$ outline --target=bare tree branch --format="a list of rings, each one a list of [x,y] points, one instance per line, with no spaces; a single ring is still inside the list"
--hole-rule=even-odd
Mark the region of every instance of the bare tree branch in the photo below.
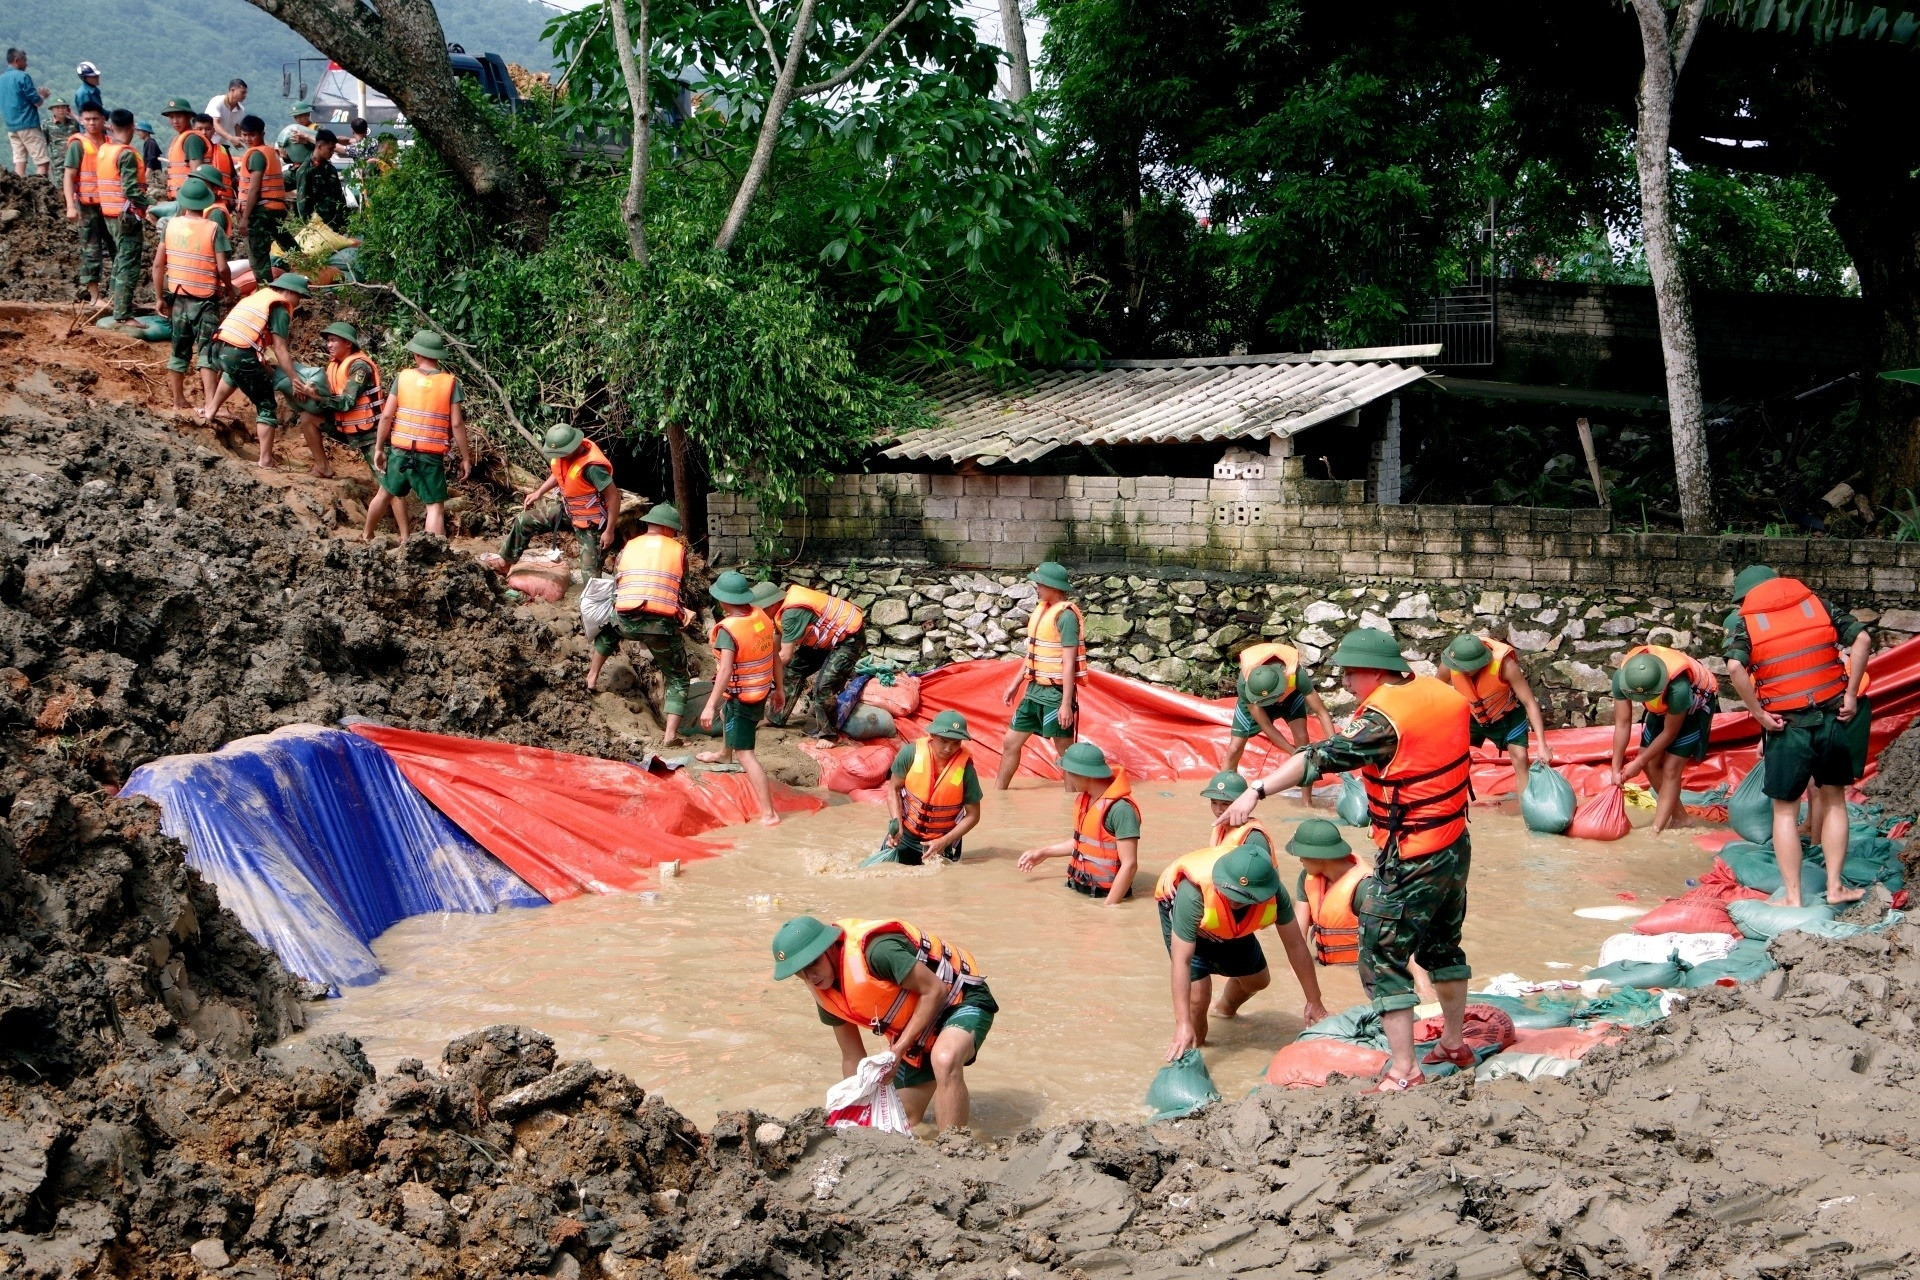
[[[921,0],[908,0],[894,17],[844,70],[829,79],[806,85],[794,91],[793,97],[808,97],[834,89],[847,82],[862,69],[875,53],[908,18],[920,4]]]
[[[781,65],[781,59],[774,41],[771,31],[758,12],[757,0],[743,0],[748,13],[763,39],[765,49],[772,65]]]
[[[801,0],[786,55],[767,106],[753,154],[724,222],[715,239],[714,248],[722,253],[727,252],[742,227],[747,211],[770,169],[774,149],[783,118],[793,98],[800,65],[804,58],[805,44],[812,30],[818,0]]]

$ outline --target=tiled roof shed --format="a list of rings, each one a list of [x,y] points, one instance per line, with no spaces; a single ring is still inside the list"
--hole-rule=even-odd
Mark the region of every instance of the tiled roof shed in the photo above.
[[[1284,438],[1335,419],[1429,376],[1423,368],[1407,361],[1437,357],[1437,345],[1175,360],[1134,360],[1040,371],[1025,383],[998,386],[988,376],[950,371],[927,382],[926,390],[938,404],[934,426],[907,433],[882,451],[883,458],[997,465],[1027,463],[1066,446],[1158,444]]]

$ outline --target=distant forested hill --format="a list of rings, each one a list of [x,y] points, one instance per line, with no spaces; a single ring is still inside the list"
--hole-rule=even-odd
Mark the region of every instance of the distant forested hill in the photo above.
[[[167,98],[182,95],[201,107],[235,75],[249,82],[248,106],[268,122],[270,134],[288,120],[289,99],[282,96],[282,64],[320,55],[290,29],[244,0],[21,0],[0,11],[0,43],[26,48],[35,82],[68,99],[79,85],[72,70],[83,59],[101,68],[103,94],[109,107],[126,106],[167,134],[158,112]],[[553,57],[538,35],[555,11],[532,0],[438,0],[437,8],[448,39],[475,53],[490,51],[534,69],[551,69]]]

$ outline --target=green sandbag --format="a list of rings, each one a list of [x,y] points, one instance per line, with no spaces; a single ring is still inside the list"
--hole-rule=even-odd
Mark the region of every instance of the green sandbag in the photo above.
[[[887,864],[897,864],[899,860],[897,847],[892,844],[888,844],[864,860],[860,865],[863,868]]]
[[[1728,799],[1728,823],[1746,842],[1765,843],[1772,839],[1772,801],[1763,793],[1764,764],[1758,761]]]
[[[1842,869],[1842,882],[1852,887],[1867,888],[1879,882],[1895,893],[1904,886],[1904,868],[1899,853],[1900,843],[1880,834],[1875,823],[1869,820],[1851,823],[1848,855]],[[1822,867],[1824,884],[1824,850],[1819,846],[1809,846],[1804,853],[1806,864]]]
[[[1680,960],[1676,952],[1666,960],[1659,962],[1620,961],[1587,971],[1584,977],[1589,980],[1604,980],[1618,987],[1629,987],[1639,989],[1682,987],[1684,976],[1691,967]]]
[[[1731,979],[1737,982],[1747,982],[1757,979],[1778,966],[1768,952],[1766,940],[1757,938],[1747,938],[1740,941],[1726,958],[1697,965],[1683,976],[1682,985],[1691,989],[1715,985],[1722,979]]]
[[[1572,787],[1563,776],[1543,762],[1536,761],[1530,766],[1527,784],[1520,796],[1521,812],[1528,830],[1544,834],[1563,834],[1570,824],[1577,805],[1577,798]]]
[[[1355,1006],[1328,1017],[1306,1028],[1297,1038],[1301,1040],[1324,1039],[1335,1039],[1361,1046],[1386,1051],[1388,1046],[1379,1014],[1370,1003]]]
[[[1718,855],[1733,872],[1737,881],[1744,887],[1771,894],[1779,891],[1784,885],[1771,842],[1759,843],[1736,841],[1725,845]],[[1805,859],[1804,852],[1801,873],[1802,896],[1825,896],[1825,869],[1818,862]]]
[[[1642,1026],[1663,1018],[1659,998],[1637,987],[1623,986],[1588,1003],[1575,1017],[1581,1023],[1601,1021],[1623,1026]]]
[[[1728,914],[1742,934],[1749,938],[1766,940],[1788,931],[1803,929],[1809,925],[1831,921],[1837,913],[1835,908],[1815,896],[1803,898],[1809,905],[1795,907],[1752,900],[1740,900],[1728,904]]]
[[[1471,993],[1468,998],[1469,1004],[1483,1004],[1499,1008],[1511,1018],[1516,1029],[1523,1030],[1555,1029],[1569,1025],[1587,1002],[1577,996],[1574,1002],[1546,997],[1548,993],[1541,993],[1524,998],[1478,993]]]
[[[1811,922],[1798,927],[1800,931],[1820,937],[1837,939],[1884,932],[1902,921],[1906,917],[1902,911],[1892,910],[1875,923],[1867,925],[1841,921],[1837,919]]]
[[[1364,827],[1368,825],[1368,803],[1364,785],[1358,775],[1352,772],[1342,775],[1339,796],[1336,806],[1338,816],[1342,824],[1352,827]]]
[[[892,716],[886,709],[878,706],[863,704],[854,709],[841,727],[845,735],[856,740],[869,740],[896,737],[898,732]]]
[[[1150,1121],[1155,1122],[1180,1118],[1222,1098],[1215,1087],[1201,1053],[1195,1049],[1189,1049],[1177,1060],[1162,1068],[1155,1076],[1146,1094],[1146,1105],[1154,1111]]]

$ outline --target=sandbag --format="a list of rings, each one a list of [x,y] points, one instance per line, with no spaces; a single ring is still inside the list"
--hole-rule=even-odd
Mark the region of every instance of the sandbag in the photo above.
[[[902,674],[894,677],[894,682],[890,686],[879,679],[870,679],[861,692],[861,705],[881,708],[897,719],[912,717],[918,712],[921,700],[921,684],[918,676]]]
[[[1351,1078],[1369,1079],[1379,1075],[1390,1057],[1386,1051],[1331,1038],[1301,1039],[1280,1049],[1272,1059],[1265,1075],[1266,1083],[1281,1088],[1302,1088],[1323,1087],[1334,1074]]]
[[[1619,1026],[1641,1026],[1660,1020],[1664,1015],[1659,997],[1637,987],[1623,986],[1593,1000],[1576,1016],[1576,1026],[1589,1027],[1604,1023]],[[1683,967],[1683,974],[1692,971]]]
[[[1890,910],[1879,920],[1871,924],[1862,924],[1835,919],[1811,921],[1798,927],[1799,931],[1826,938],[1839,939],[1870,933],[1880,933],[1900,923],[1905,917],[1905,913],[1898,910]]]
[[[1724,847],[1718,857],[1729,869],[1740,886],[1767,894],[1778,892],[1784,885],[1772,843],[1734,842]],[[1817,862],[1805,860],[1804,849],[1801,870],[1801,891],[1803,899],[1824,897],[1826,880],[1825,868]]]
[[[1877,883],[1885,884],[1891,892],[1904,888],[1904,868],[1899,853],[1900,843],[1879,834],[1876,825],[1870,821],[1851,823],[1848,854],[1841,868],[1841,882],[1852,887],[1868,888]],[[1814,845],[1806,847],[1803,855],[1807,863],[1825,868],[1825,856],[1822,846]]]
[[[613,625],[616,619],[616,579],[611,574],[593,578],[585,584],[579,601],[585,638],[591,641],[601,630]]]
[[[1640,989],[1664,988],[1680,986],[1684,975],[1690,968],[1677,955],[1660,962],[1623,961],[1589,970],[1584,976],[1587,980],[1604,980],[1616,986]]]
[[[1615,786],[1604,789],[1579,807],[1565,831],[1566,835],[1575,838],[1602,841],[1611,841],[1623,838],[1632,831],[1631,824],[1626,814],[1622,787]]]
[[[846,736],[862,741],[897,737],[897,729],[892,715],[881,707],[863,704],[854,708],[841,726],[841,730]]]
[[[1629,932],[1611,936],[1602,943],[1597,963],[1605,966],[1623,960],[1657,962],[1672,954],[1691,966],[1722,959],[1729,954],[1738,940],[1732,929],[1692,932],[1675,931],[1654,935]]]
[[[1778,966],[1769,953],[1766,939],[1748,938],[1737,944],[1733,952],[1725,958],[1698,966],[1684,976],[1682,985],[1689,989],[1717,985],[1733,985],[1757,979]]]
[[[1214,1085],[1201,1053],[1196,1049],[1188,1049],[1180,1058],[1164,1067],[1156,1074],[1146,1094],[1146,1105],[1153,1110],[1152,1122],[1178,1119],[1222,1098]]]
[[[1468,1004],[1464,1011],[1463,1039],[1466,1045],[1482,1056],[1505,1049],[1515,1043],[1516,1028],[1512,1018],[1504,1009],[1491,1004],[1475,1001]],[[1427,1044],[1440,1041],[1444,1031],[1444,1015],[1435,1015],[1415,1023],[1414,1037],[1417,1044]]]
[[[827,790],[849,795],[854,791],[881,787],[887,780],[898,749],[893,743],[881,743],[847,750],[834,751],[824,759],[819,784]]]
[[[1667,899],[1631,924],[1633,932],[1644,935],[1725,933],[1734,935],[1739,932],[1727,913],[1727,900],[1711,889],[1697,888],[1680,897]]]
[[[1305,1028],[1297,1038],[1301,1040],[1336,1039],[1383,1050],[1388,1046],[1379,1012],[1368,1003],[1355,1006],[1331,1015]]]
[[[855,674],[839,692],[832,710],[832,722],[836,729],[844,726],[849,716],[860,706],[865,686],[873,680],[871,675]]]
[[[895,864],[899,862],[897,846],[890,842],[859,863],[862,869],[880,865]]]
[[[1615,1043],[1624,1038],[1617,1033],[1597,1028],[1562,1027],[1552,1029],[1518,1030],[1513,1048],[1514,1052],[1537,1053],[1577,1061],[1602,1044]]]
[[[1363,782],[1357,773],[1349,772],[1341,776],[1339,796],[1335,806],[1341,824],[1353,827],[1364,827],[1368,825],[1368,802]]]
[[[852,1075],[832,1086],[826,1094],[824,1123],[830,1128],[853,1127],[871,1128],[883,1132],[910,1134],[911,1127],[894,1083],[896,1060],[891,1052],[861,1059]]]
[[[1768,940],[1781,933],[1804,928],[1809,925],[1832,921],[1837,913],[1833,906],[1822,901],[1815,900],[1804,906],[1792,907],[1767,901],[1742,901],[1729,904],[1729,914],[1744,935],[1751,939]]]
[[[1517,1031],[1528,1031],[1557,1028],[1569,1025],[1574,1015],[1586,1002],[1574,991],[1572,1000],[1554,999],[1547,993],[1538,993],[1524,998],[1483,993],[1469,993],[1469,1005],[1484,1005],[1499,1009],[1506,1014]]]
[[[565,596],[566,584],[550,575],[537,572],[515,570],[507,579],[507,587],[518,591],[530,598],[550,602],[558,602]]]
[[[1743,840],[1754,843],[1766,843],[1772,839],[1773,827],[1772,800],[1763,793],[1764,761],[1756,761],[1755,765],[1728,798],[1728,822]]]
[[[1511,1049],[1487,1059],[1477,1067],[1474,1078],[1476,1082],[1485,1082],[1512,1077],[1527,1081],[1565,1077],[1579,1068],[1577,1060],[1565,1059],[1546,1054]]]
[[[1558,835],[1566,831],[1573,818],[1577,801],[1573,788],[1561,774],[1543,762],[1536,761],[1530,767],[1526,786],[1520,794],[1520,809],[1527,828],[1537,833]]]

